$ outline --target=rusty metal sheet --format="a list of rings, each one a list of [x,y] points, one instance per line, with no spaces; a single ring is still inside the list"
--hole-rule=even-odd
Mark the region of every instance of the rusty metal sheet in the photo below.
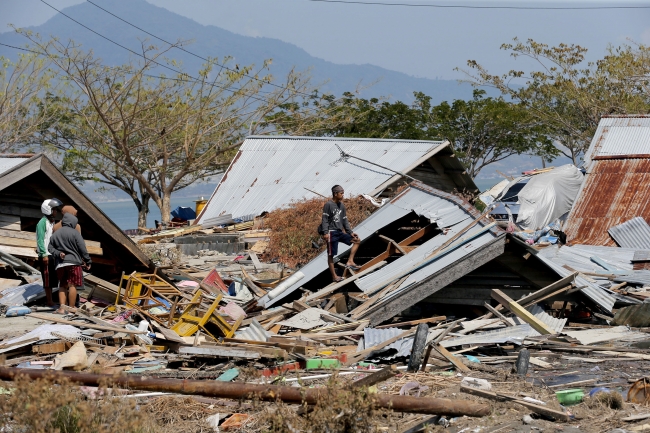
[[[650,221],[650,159],[625,159],[623,160],[601,160],[593,161],[585,182],[566,223],[564,229],[570,244],[617,246],[608,233],[609,228],[618,225],[635,217],[641,217]]]

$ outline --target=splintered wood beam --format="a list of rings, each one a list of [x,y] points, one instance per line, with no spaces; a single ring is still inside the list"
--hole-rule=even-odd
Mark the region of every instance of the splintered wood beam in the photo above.
[[[508,310],[527,323],[542,335],[554,334],[555,332],[544,323],[529,312],[523,307],[504,293],[497,289],[492,289],[491,294],[492,298],[496,300]]]
[[[405,250],[397,243],[394,240],[383,235],[379,235],[380,239],[381,239],[391,245],[402,254],[406,254]]]
[[[384,381],[393,377],[398,374],[397,369],[395,365],[391,365],[391,366],[384,368],[369,375],[352,383],[351,386],[355,388],[369,387]]]
[[[435,346],[436,351],[437,351],[454,365],[456,369],[462,372],[470,372],[470,368],[463,364],[461,360],[457,357],[449,352],[449,351],[439,344]],[[425,366],[427,361],[425,360]]]
[[[408,246],[417,240],[421,239],[423,237],[427,234],[434,230],[436,226],[435,224],[429,224],[411,235],[399,243],[400,246]]]

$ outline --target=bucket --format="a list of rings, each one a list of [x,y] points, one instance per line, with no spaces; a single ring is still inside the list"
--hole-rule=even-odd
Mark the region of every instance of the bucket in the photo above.
[[[208,200],[204,199],[204,197],[202,197],[199,199],[194,201],[195,203],[195,212],[197,217],[204,208],[207,203]]]

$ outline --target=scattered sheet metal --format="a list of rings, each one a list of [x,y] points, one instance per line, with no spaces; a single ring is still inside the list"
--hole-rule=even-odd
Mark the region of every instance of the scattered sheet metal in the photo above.
[[[650,270],[636,270],[625,273],[618,273],[611,279],[615,282],[625,282],[636,285],[650,286]]]
[[[402,334],[405,330],[397,328],[392,328],[378,329],[367,327],[364,330],[363,342],[359,343],[358,350],[364,350],[377,345],[383,342]],[[391,360],[400,357],[406,357],[410,355],[413,344],[414,336],[401,339],[385,347],[379,352],[373,354],[369,359],[374,359]],[[383,354],[390,350],[389,354]]]
[[[23,335],[3,342],[4,349],[0,349],[0,353],[8,352],[27,345],[34,344],[34,339],[38,339],[38,341],[51,340],[57,340],[60,338],[53,334],[54,333],[72,338],[78,337],[82,334],[79,329],[71,325],[53,324],[49,324],[45,325],[42,325]]]
[[[238,330],[235,334],[235,338],[254,341],[267,342],[272,334],[265,330],[259,323],[256,319],[253,319],[251,323],[248,327]]]
[[[576,287],[581,287],[581,293],[586,296],[594,302],[601,308],[607,312],[611,312],[614,306],[616,299],[614,295],[609,291],[595,283],[591,282],[580,276],[577,276],[575,280]],[[543,255],[537,254],[537,250],[531,249],[529,251],[533,252],[537,258],[543,262],[561,277],[565,277],[573,273],[573,272],[565,268],[561,265],[548,258]],[[521,242],[513,237],[512,241]]]
[[[632,330],[626,326],[616,326],[618,327],[608,328],[592,329],[576,331],[565,331],[562,333],[578,340],[581,344],[586,345],[608,341],[629,341],[640,340],[649,338],[648,334],[641,332]]]
[[[445,348],[464,345],[484,345],[510,343],[521,345],[526,337],[540,335],[528,324],[524,324],[490,331],[482,332],[444,340],[440,344]]]
[[[625,248],[646,249],[650,249],[650,225],[641,217],[636,217],[619,225],[608,228],[608,233],[612,236],[618,245]]]
[[[539,305],[535,304],[527,308],[527,310],[551,329],[556,333],[560,333],[563,329],[566,323],[567,319],[558,319],[548,314],[539,306]]]
[[[633,327],[645,327],[650,326],[650,303],[641,303],[643,304],[621,308],[617,311],[612,322],[617,325],[625,325]]]
[[[544,311],[539,305],[536,304],[527,308],[527,310],[533,314],[537,318],[543,322],[556,333],[560,333],[566,324],[567,319],[558,319],[551,316]],[[491,319],[477,319],[460,323],[464,331],[469,332],[481,329],[482,330],[501,328],[506,327],[500,319]],[[513,325],[523,325],[527,323],[518,317],[509,317],[505,319]]]
[[[638,249],[601,246],[579,245],[567,246],[553,245],[544,248],[539,251],[538,256],[547,258],[561,266],[565,265],[581,272],[602,272],[604,269],[590,258],[597,257],[604,261],[607,265],[619,270],[632,270],[633,266],[632,261]]]
[[[24,305],[26,303],[36,298],[45,292],[42,284],[37,282],[6,289],[1,292],[2,296],[0,299],[0,304],[7,306],[7,307]]]
[[[289,319],[279,322],[277,324],[303,330],[307,330],[326,325],[331,322],[324,321],[321,317],[321,314],[327,314],[327,311],[317,308],[309,308],[295,315]]]

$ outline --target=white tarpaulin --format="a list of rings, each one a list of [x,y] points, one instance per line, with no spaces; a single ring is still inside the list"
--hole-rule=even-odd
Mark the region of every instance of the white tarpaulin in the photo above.
[[[570,210],[578,193],[584,178],[583,174],[574,165],[568,164],[544,173],[532,176],[528,183],[522,189],[518,195],[520,207],[516,223],[524,229],[536,230],[541,229]]]

